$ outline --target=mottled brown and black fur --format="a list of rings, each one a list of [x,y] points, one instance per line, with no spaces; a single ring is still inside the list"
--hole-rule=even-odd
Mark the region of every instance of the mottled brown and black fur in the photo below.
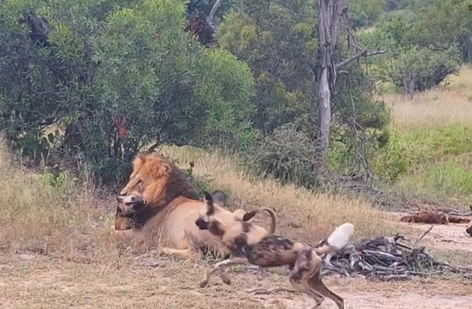
[[[134,228],[142,228],[145,222],[141,220],[139,216],[137,216],[143,209],[146,203],[144,199],[140,196],[136,194],[137,195],[123,196],[117,195],[116,199],[118,203],[117,211],[115,215],[115,230],[126,230]]]
[[[227,206],[226,204],[227,200],[227,196],[226,195],[223,191],[219,190],[215,190],[212,194],[213,201],[223,207]]]
[[[472,225],[470,226],[466,229],[466,233],[470,235],[471,237],[472,235]]]
[[[305,293],[312,297],[316,302],[315,308],[321,304],[325,297],[331,298],[340,309],[344,308],[344,300],[326,287],[321,280],[320,276],[321,262],[320,254],[336,251],[340,245],[344,246],[353,231],[352,224],[346,223],[339,227],[330,237],[334,242],[330,245],[329,238],[326,244],[318,248],[314,248],[271,233],[261,227],[247,222],[259,212],[255,211],[246,213],[243,218],[231,226],[226,226],[212,215],[214,205],[210,193],[204,192],[207,208],[207,213],[197,219],[195,223],[200,229],[207,230],[214,235],[222,238],[222,242],[231,252],[231,258],[216,264],[211,270],[206,273],[204,281],[199,285],[203,287],[209,284],[210,275],[224,267],[239,264],[253,264],[264,268],[288,265],[291,270],[290,281],[297,291]],[[220,272],[220,276],[225,283],[230,284],[230,280]]]

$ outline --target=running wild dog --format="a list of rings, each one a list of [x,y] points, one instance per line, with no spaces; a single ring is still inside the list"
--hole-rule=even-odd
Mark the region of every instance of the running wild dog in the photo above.
[[[313,309],[321,305],[325,297],[332,299],[337,305],[339,309],[344,309],[344,300],[325,286],[320,277],[320,272],[322,261],[320,255],[338,251],[346,245],[354,231],[354,226],[349,223],[345,223],[336,228],[325,244],[318,248],[314,248],[286,238],[272,234],[263,228],[246,221],[254,217],[259,211],[253,211],[245,214],[242,219],[230,226],[226,226],[212,215],[214,206],[213,198],[208,192],[204,192],[204,199],[207,205],[207,211],[205,215],[199,217],[195,223],[201,230],[207,230],[214,235],[222,238],[222,242],[231,252],[230,258],[217,264],[205,274],[205,278],[199,286],[204,287],[209,284],[210,275],[224,267],[235,265],[253,264],[264,268],[288,265],[291,270],[290,281],[293,287],[299,292],[305,293],[312,297],[316,303]],[[230,280],[221,271],[220,276],[224,283],[230,284]]]

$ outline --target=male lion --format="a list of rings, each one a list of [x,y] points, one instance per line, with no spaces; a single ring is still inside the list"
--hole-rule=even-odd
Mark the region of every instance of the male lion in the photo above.
[[[133,170],[128,183],[117,198],[118,202],[117,213],[115,217],[115,230],[112,237],[116,240],[129,241],[143,245],[150,244],[155,236],[159,236],[159,241],[167,242],[168,247],[164,248],[164,253],[176,255],[186,258],[192,256],[196,247],[205,247],[213,251],[228,251],[219,243],[222,241],[207,231],[201,231],[194,225],[201,211],[206,210],[206,205],[200,198],[193,184],[177,166],[169,160],[156,154],[140,152],[133,161]],[[218,207],[215,215],[222,221],[229,223],[241,218],[246,212],[241,209],[232,212],[222,207]],[[271,213],[273,223],[270,230],[275,230],[276,221],[275,214]]]
[[[120,191],[120,196],[124,196],[130,191],[135,191],[140,192],[145,200],[154,202],[151,204],[148,203],[148,207],[129,213],[124,213],[123,208],[118,206],[115,215],[115,230],[125,230],[133,228],[140,228],[162,208],[168,205],[171,201],[180,196],[195,200],[200,200],[198,192],[193,184],[177,166],[171,161],[159,155],[147,152],[139,152],[133,161],[133,171],[130,176],[129,183]]]

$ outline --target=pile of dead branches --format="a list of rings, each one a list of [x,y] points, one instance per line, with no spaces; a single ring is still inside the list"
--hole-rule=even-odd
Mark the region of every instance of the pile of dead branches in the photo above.
[[[421,240],[433,227],[433,226],[413,242],[398,234],[388,237],[380,237],[370,240],[364,240],[355,245],[349,245],[332,255],[327,255],[324,260],[322,275],[327,275],[335,273],[350,277],[357,277],[361,276],[366,278],[385,281],[392,280],[407,280],[414,276],[422,276],[441,275],[447,273],[456,273],[472,279],[472,269],[456,267],[436,259],[427,251],[425,247],[419,247],[418,244]]]

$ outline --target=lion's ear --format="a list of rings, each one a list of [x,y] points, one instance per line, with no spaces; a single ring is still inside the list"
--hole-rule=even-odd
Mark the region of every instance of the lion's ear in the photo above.
[[[133,172],[130,178],[133,178],[133,174],[137,173],[141,168],[147,159],[147,154],[144,152],[139,152],[136,156],[132,163],[133,167]]]
[[[169,173],[171,170],[171,166],[165,162],[162,162],[161,165],[160,171],[161,175],[165,175]]]
[[[214,206],[213,198],[212,198],[211,194],[205,191],[203,192],[204,196],[204,201],[206,202],[207,208],[207,215],[209,216],[213,215],[215,211]]]
[[[250,212],[249,212],[243,215],[245,216],[242,217],[242,221],[245,221],[246,222],[252,219],[258,212],[259,211],[255,210]]]

